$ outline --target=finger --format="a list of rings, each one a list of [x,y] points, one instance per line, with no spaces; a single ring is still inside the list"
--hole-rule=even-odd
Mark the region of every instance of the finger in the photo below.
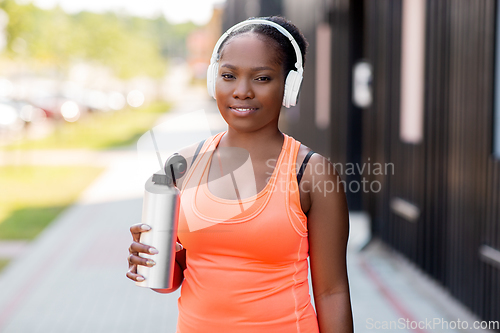
[[[129,256],[129,264],[136,265],[140,265],[150,267],[154,266],[156,263],[154,260],[146,258],[144,258],[131,254]]]
[[[151,246],[136,242],[134,242],[130,245],[129,249],[129,253],[139,253],[154,254],[158,254],[158,250],[155,248]]]
[[[176,243],[176,252],[181,251],[183,249],[183,245],[177,242]]]
[[[145,278],[141,275],[133,273],[130,271],[129,270],[126,274],[127,277],[132,280],[137,282],[141,282],[145,280]]]
[[[130,228],[130,231],[132,235],[134,241],[139,242],[140,236],[141,233],[144,232],[151,230],[151,228],[149,225],[141,223],[137,223],[139,224],[132,225]]]

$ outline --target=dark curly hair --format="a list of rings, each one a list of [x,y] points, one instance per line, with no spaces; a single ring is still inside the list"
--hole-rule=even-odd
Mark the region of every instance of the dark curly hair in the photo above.
[[[295,70],[296,56],[295,51],[289,39],[274,27],[263,24],[253,24],[245,26],[230,33],[228,37],[221,44],[218,51],[218,61],[221,57],[224,46],[232,39],[237,36],[247,32],[252,32],[264,37],[273,41],[277,47],[277,57],[276,62],[283,65],[284,73],[287,73],[291,70]],[[304,36],[296,26],[281,16],[272,16],[268,17],[252,17],[247,20],[259,19],[271,21],[280,25],[286,29],[293,37],[299,46],[302,56],[303,67],[305,64],[305,56],[307,51],[308,43]]]

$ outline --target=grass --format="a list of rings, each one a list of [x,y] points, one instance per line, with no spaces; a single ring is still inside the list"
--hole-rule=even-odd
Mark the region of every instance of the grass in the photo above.
[[[152,127],[159,116],[170,109],[170,105],[165,102],[157,102],[137,109],[129,108],[114,112],[99,112],[87,114],[74,123],[65,122],[63,119],[56,126],[54,132],[45,138],[34,140],[23,140],[4,147],[4,149],[9,150],[58,149],[94,149],[99,150],[127,146],[132,144],[143,134]]]
[[[0,272],[9,264],[10,260],[8,259],[0,259]]]
[[[103,168],[83,166],[2,166],[0,172],[0,239],[9,240],[32,240],[60,213],[78,198],[79,194],[104,170]]]

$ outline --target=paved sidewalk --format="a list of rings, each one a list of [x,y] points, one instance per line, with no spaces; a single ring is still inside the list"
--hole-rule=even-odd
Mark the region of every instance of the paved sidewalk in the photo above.
[[[10,259],[21,256],[29,245],[29,241],[23,241],[8,240],[4,241],[0,241],[0,259]]]
[[[83,194],[78,202],[63,213],[34,241],[30,243],[24,254],[12,262],[0,275],[0,332],[7,333],[124,333],[128,332],[175,333],[179,292],[163,295],[137,286],[125,277],[127,269],[127,250],[131,241],[129,226],[140,221],[143,189],[143,180],[135,176],[137,166],[135,154],[129,152],[119,155],[107,162],[108,168]],[[370,327],[370,323],[396,321],[400,318],[407,318],[412,321],[422,321],[440,318],[450,321],[471,316],[424,276],[380,243],[372,242],[365,250],[359,251],[369,239],[369,219],[362,213],[351,213],[351,232],[348,253],[348,265],[356,332],[459,332],[458,330],[422,329],[417,330],[399,329],[378,330]],[[206,97],[201,91],[195,90],[179,96],[179,107],[171,114],[165,116],[161,121],[165,121],[179,114],[204,108],[211,118],[213,133],[223,130],[214,102]],[[185,128],[190,134],[194,129]]]

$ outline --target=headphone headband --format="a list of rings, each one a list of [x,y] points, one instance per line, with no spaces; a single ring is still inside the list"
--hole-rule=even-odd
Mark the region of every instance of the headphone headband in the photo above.
[[[230,35],[230,33],[244,26],[258,24],[268,25],[274,27],[290,40],[291,43],[294,48],[296,55],[297,62],[295,64],[295,68],[299,71],[302,67],[302,55],[299,47],[297,43],[293,37],[285,28],[278,24],[272,21],[260,19],[248,19],[237,24],[228,29],[219,39],[216,44],[213,51],[211,59],[211,63],[215,63],[217,61],[217,57],[219,49],[224,40]]]

